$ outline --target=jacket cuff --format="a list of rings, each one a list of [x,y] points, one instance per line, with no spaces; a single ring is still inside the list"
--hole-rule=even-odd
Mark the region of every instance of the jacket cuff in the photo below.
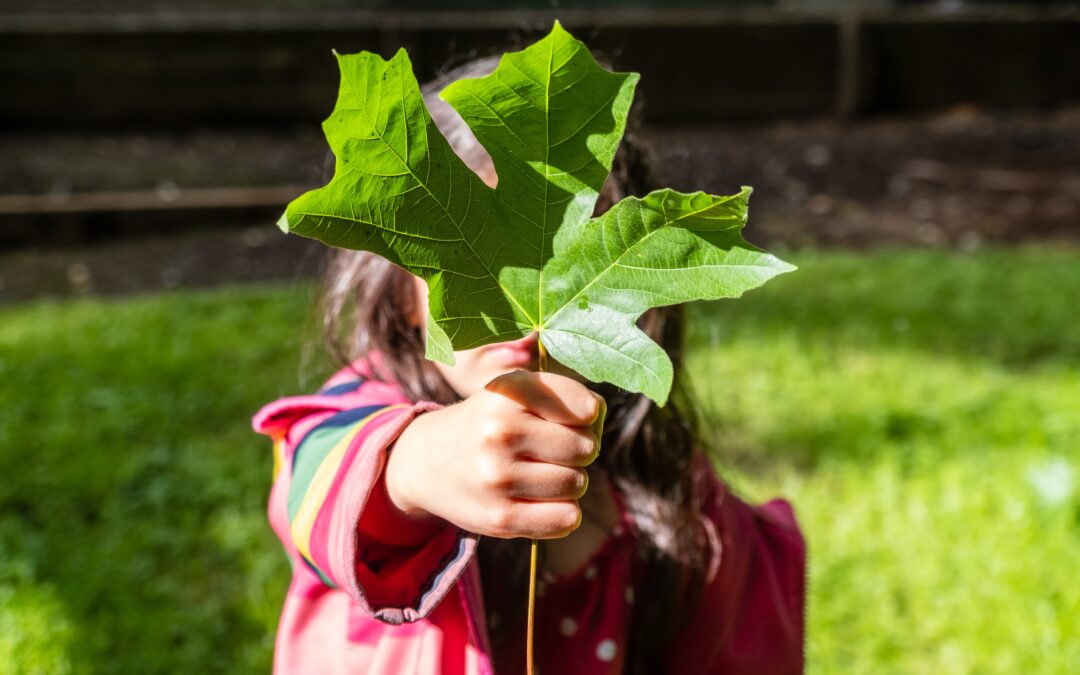
[[[409,408],[404,408],[363,442],[367,447],[346,470],[330,525],[329,559],[330,577],[342,582],[341,587],[365,612],[382,621],[393,624],[416,621],[428,615],[439,603],[461,575],[475,553],[478,536],[445,522],[418,544],[407,546],[396,545],[393,537],[377,536],[389,526],[420,527],[416,522],[397,522],[403,519],[380,503],[378,491],[390,447],[418,414],[440,408],[438,404],[420,401]],[[369,503],[374,509],[372,515],[391,516],[395,523],[375,523],[361,531],[360,522]],[[430,522],[422,525],[429,530]]]

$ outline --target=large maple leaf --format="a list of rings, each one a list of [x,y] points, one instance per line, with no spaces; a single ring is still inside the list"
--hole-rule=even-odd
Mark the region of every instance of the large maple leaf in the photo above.
[[[623,133],[638,74],[610,72],[600,66],[585,47],[556,23],[548,36],[522,51],[504,55],[490,76],[456,81],[440,94],[461,115],[493,159],[498,185],[490,189],[457,157],[430,118],[404,49],[388,61],[368,52],[338,56],[342,79],[335,109],[322,126],[336,158],[335,176],[327,186],[304,194],[289,205],[279,224],[284,230],[316,238],[333,246],[372,251],[426,280],[429,290],[427,357],[453,364],[453,351],[519,338],[535,330],[550,356],[592,380],[610,382],[664,404],[671,388],[672,365],[664,350],[637,328],[636,321],[648,308],[697,300],[735,297],[794,267],[746,243],[739,234],[746,220],[749,187],[730,197],[659,189],[642,198],[626,198],[597,218],[591,217]]]

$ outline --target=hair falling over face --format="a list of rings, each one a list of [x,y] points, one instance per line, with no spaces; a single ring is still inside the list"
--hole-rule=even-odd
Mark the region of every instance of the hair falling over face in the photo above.
[[[607,400],[608,408],[600,455],[592,470],[600,470],[617,486],[641,534],[637,543],[646,581],[639,589],[628,638],[627,673],[662,673],[670,643],[691,616],[704,581],[707,540],[701,524],[691,466],[698,448],[696,415],[680,377],[683,360],[684,320],[681,307],[651,309],[639,319],[640,328],[667,351],[676,369],[671,400],[662,409],[643,395],[626,392],[606,384],[590,385]],[[411,399],[451,404],[460,398],[426,357],[422,330],[409,319],[427,308],[418,308],[413,276],[383,259],[367,252],[337,250],[328,266],[322,300],[324,337],[333,356],[345,365],[376,351],[381,357],[377,377],[400,385]],[[524,635],[530,548],[521,541],[484,538],[478,552],[493,653],[505,653],[501,646]],[[447,84],[460,78],[484,76],[496,67],[496,59],[480,59],[448,73],[424,87],[424,97],[435,123],[464,162],[477,173],[491,170],[491,159],[461,118],[436,95]],[[646,155],[629,128],[595,208],[598,215],[625,196],[643,196],[652,186]],[[517,672],[515,664],[496,664],[496,672]]]

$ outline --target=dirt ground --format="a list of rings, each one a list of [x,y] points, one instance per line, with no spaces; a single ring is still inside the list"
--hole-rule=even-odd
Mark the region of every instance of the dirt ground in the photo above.
[[[730,190],[741,183],[755,186],[748,234],[764,244],[860,247],[883,244],[970,247],[986,242],[1007,243],[1036,240],[1080,240],[1080,108],[1048,114],[988,114],[972,108],[959,108],[943,114],[919,118],[884,119],[845,124],[830,122],[771,125],[757,128],[714,130],[698,129],[665,131],[655,145],[659,170],[668,183],[688,190],[700,185],[716,190]]]
[[[960,107],[938,115],[841,123],[833,120],[775,123],[743,127],[649,128],[638,133],[651,147],[652,167],[661,186],[728,194],[747,184],[755,188],[746,238],[765,247],[909,245],[969,249],[988,244],[1010,244],[1033,241],[1080,243],[1080,108],[1038,113],[995,113]],[[0,136],[0,194],[64,194],[126,190],[169,192],[191,188],[320,184],[329,159],[317,128],[288,129],[126,132],[100,135]],[[199,223],[177,235],[163,237],[151,218],[141,225],[146,235],[82,246],[52,246],[47,242],[0,251],[0,302],[88,293],[123,293],[229,282],[310,277],[320,270],[321,247],[277,232],[269,219],[237,224]]]

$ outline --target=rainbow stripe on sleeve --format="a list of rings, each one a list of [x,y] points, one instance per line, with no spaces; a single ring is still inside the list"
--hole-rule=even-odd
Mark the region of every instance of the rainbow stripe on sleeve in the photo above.
[[[328,499],[335,483],[355,458],[355,451],[368,431],[380,425],[372,423],[388,412],[410,407],[404,404],[392,405],[379,404],[349,409],[331,416],[307,433],[292,455],[292,476],[287,502],[287,512],[293,542],[299,554],[328,585],[333,585],[317,562],[326,545],[318,540],[325,537],[334,505],[333,498]]]

